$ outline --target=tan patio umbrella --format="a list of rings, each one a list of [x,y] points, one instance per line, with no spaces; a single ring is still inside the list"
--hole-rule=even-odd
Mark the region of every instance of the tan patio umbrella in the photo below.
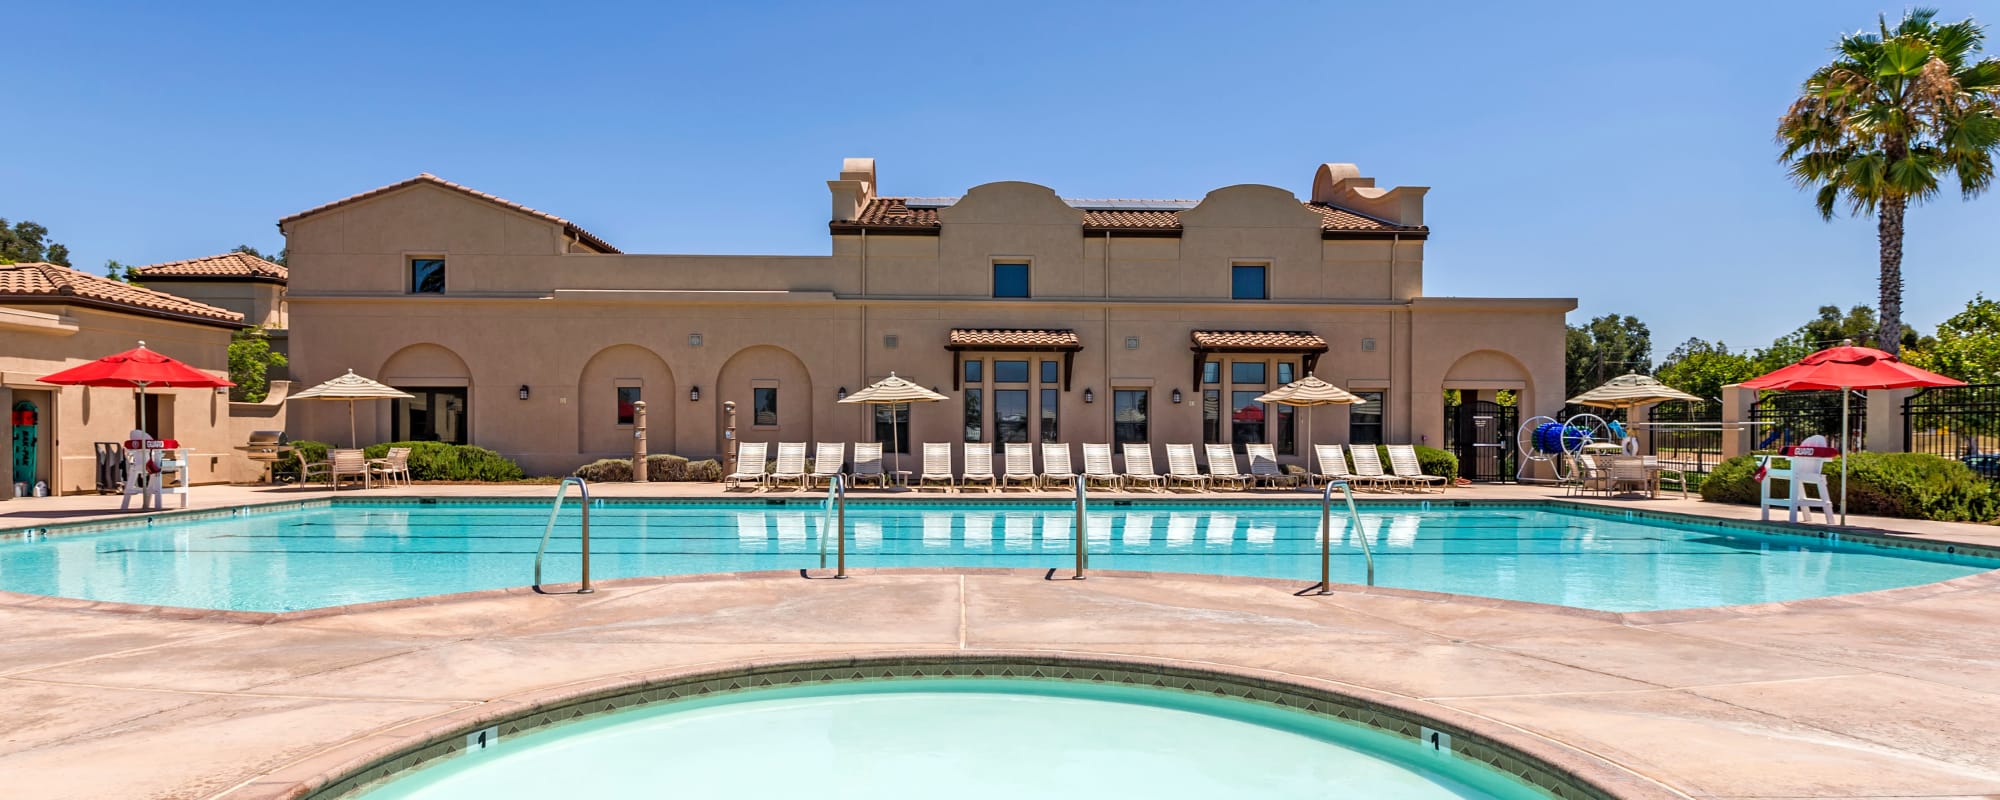
[[[1305,408],[1330,405],[1348,405],[1364,403],[1364,399],[1311,375],[1307,375],[1299,380],[1256,398],[1258,402]],[[1305,421],[1305,433],[1308,473],[1310,474],[1310,456],[1312,452],[1311,417],[1307,415]]]
[[[350,447],[358,447],[354,415],[354,404],[361,400],[392,399],[414,399],[413,395],[357,375],[350,368],[346,374],[290,396],[287,400],[300,400],[304,399],[348,401],[350,413]]]
[[[872,385],[851,394],[839,403],[860,403],[872,406],[885,405],[890,406],[892,426],[892,447],[901,442],[894,407],[908,403],[945,401],[947,397],[904,379],[891,372],[888,377]],[[900,447],[895,451],[896,469],[900,473]]]
[[[1627,373],[1566,401],[1571,404],[1617,409],[1628,408],[1673,400],[1704,402],[1703,398],[1668,386],[1651,376],[1634,373]]]

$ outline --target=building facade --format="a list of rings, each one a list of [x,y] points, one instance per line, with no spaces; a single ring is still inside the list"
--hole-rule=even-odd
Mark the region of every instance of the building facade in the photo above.
[[[552,474],[632,450],[632,400],[647,401],[650,450],[705,458],[725,451],[725,401],[733,401],[743,441],[888,441],[889,413],[837,402],[890,372],[935,388],[950,399],[901,411],[908,453],[926,442],[1274,442],[1288,462],[1303,461],[1308,413],[1314,441],[1445,442],[1444,389],[1485,397],[1512,391],[1524,418],[1562,405],[1564,316],[1574,299],[1425,297],[1423,187],[1378,188],[1351,164],[1322,164],[1306,201],[1279,187],[1240,184],[1215,190],[1199,201],[1073,200],[1028,182],[992,182],[947,199],[882,195],[872,159],[848,159],[830,182],[829,256],[627,255],[573,223],[427,174],[286,217],[291,375],[302,386],[354,370],[417,395],[362,411],[362,440],[431,439],[480,444],[519,460],[530,472]],[[1298,410],[1264,407],[1252,398],[1308,373],[1365,396],[1368,405]],[[345,439],[346,408],[291,408],[293,438]]]

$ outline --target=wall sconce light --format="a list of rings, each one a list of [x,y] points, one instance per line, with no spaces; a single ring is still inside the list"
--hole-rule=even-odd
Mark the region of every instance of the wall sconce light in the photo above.
[[[1093,390],[1090,388],[1086,388],[1083,393],[1083,399],[1085,403],[1094,403],[1095,397]]]
[[[519,387],[518,394],[519,399],[524,401],[530,399],[530,387],[524,384]]]
[[[690,387],[689,398],[690,402],[699,402],[701,397],[700,389],[698,385],[695,385]]]
[[[849,394],[848,390],[844,385],[838,389],[837,395],[837,399],[843,401],[847,398]]]
[[[1181,404],[1183,401],[1183,396],[1180,389],[1176,388],[1171,392],[1171,401],[1175,404]]]
[[[703,338],[701,333],[696,332],[688,334],[688,342],[690,347],[700,347],[703,343]]]

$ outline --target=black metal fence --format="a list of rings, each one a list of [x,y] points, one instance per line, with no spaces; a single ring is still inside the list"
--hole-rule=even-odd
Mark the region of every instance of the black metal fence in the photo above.
[[[1515,480],[1518,452],[1514,445],[1518,424],[1518,409],[1514,406],[1504,406],[1492,401],[1472,401],[1445,405],[1445,449],[1452,451],[1458,458],[1460,475],[1471,481],[1506,482]]]
[[[1771,450],[1799,444],[1811,436],[1825,436],[1829,443],[1839,447],[1841,441],[1842,393],[1837,391],[1779,392],[1768,393],[1753,404],[1748,415],[1748,421],[1762,424],[1751,426],[1752,450]],[[1849,414],[1851,439],[1848,445],[1850,451],[1864,450],[1867,412],[1865,392],[1850,392]]]
[[[1688,476],[1690,488],[1698,487],[1723,459],[1724,432],[1720,428],[1722,407],[1715,403],[1669,402],[1653,406],[1648,413],[1648,422],[1656,424],[1648,427],[1649,452],[1659,457],[1663,466],[1681,471]]]
[[[1941,387],[1924,389],[1906,398],[1903,403],[1906,449],[1911,452],[1928,453],[1961,461],[1988,480],[2000,482],[2000,384],[1975,384],[1962,387]]]

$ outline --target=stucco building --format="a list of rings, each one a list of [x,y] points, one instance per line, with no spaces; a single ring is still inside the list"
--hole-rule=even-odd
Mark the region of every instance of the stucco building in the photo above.
[[[1009,181],[975,186],[957,198],[884,195],[872,159],[848,159],[829,184],[829,256],[628,255],[570,221],[425,174],[302,212],[279,222],[288,242],[291,375],[310,385],[353,369],[418,396],[362,410],[363,440],[425,438],[481,444],[518,459],[530,472],[562,473],[595,458],[630,454],[632,399],[648,401],[651,451],[706,457],[724,450],[724,401],[736,401],[740,436],[747,441],[886,440],[888,416],[836,401],[892,371],[951,397],[904,412],[909,452],[930,441],[1275,442],[1290,461],[1302,459],[1302,415],[1312,413],[1315,440],[1445,443],[1444,388],[1485,396],[1514,391],[1524,415],[1557,410],[1563,400],[1563,322],[1572,298],[1435,298],[1424,295],[1425,187],[1379,188],[1351,164],[1320,165],[1305,200],[1277,186],[1239,185],[1216,189],[1199,201],[1070,200],[1043,186]],[[1249,398],[1309,373],[1369,398],[1369,405],[1298,411],[1261,407]],[[345,439],[346,408],[292,408],[293,438]]]

